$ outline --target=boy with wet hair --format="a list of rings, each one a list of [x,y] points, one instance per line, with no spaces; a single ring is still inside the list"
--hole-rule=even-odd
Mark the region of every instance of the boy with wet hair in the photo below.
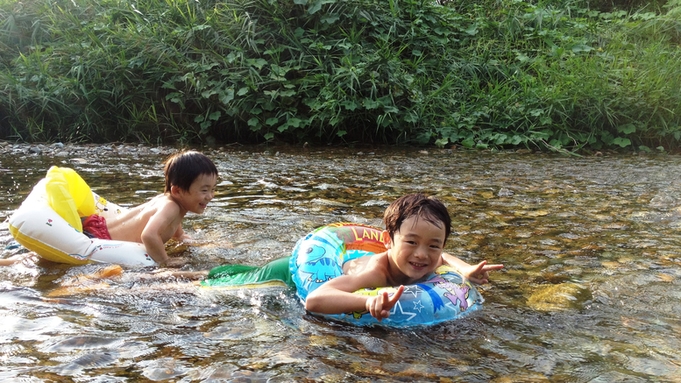
[[[446,264],[456,268],[465,277],[475,283],[487,283],[489,271],[502,269],[503,265],[487,265],[486,260],[472,266],[458,258],[443,252],[445,242],[451,231],[451,219],[447,210],[443,203],[433,197],[428,197],[423,194],[410,194],[399,198],[386,209],[383,220],[386,228],[383,232],[382,237],[387,250],[383,253],[357,258],[343,264],[343,275],[326,282],[307,296],[306,307],[308,311],[325,314],[334,314],[366,310],[379,321],[389,316],[391,310],[404,291],[404,286],[423,281],[441,265]],[[385,286],[400,286],[392,296],[385,292],[376,296],[366,296],[352,293],[363,288],[375,288]]]
[[[182,221],[187,212],[202,214],[208,204],[214,196],[218,175],[217,169],[213,162],[205,155],[196,151],[183,151],[170,156],[166,161],[164,167],[165,184],[164,193],[155,197],[143,204],[128,210],[112,219],[107,220],[106,225],[111,239],[142,243],[150,257],[160,265],[171,266],[181,264],[182,260],[175,259],[171,260],[168,256],[165,249],[165,243],[172,238],[182,241],[190,239],[182,229]]]

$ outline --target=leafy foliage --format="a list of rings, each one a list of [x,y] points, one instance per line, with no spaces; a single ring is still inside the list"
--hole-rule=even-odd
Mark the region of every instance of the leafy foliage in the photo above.
[[[228,0],[224,1],[150,0],[59,0],[26,2],[0,1],[0,70],[0,136],[31,141],[80,141],[201,142],[212,137],[224,142],[303,141],[322,143],[352,142],[399,143],[476,148],[531,147],[554,150],[618,148],[678,148],[681,132],[681,77],[678,73],[681,6],[670,2],[662,13],[601,12],[573,4],[511,0],[479,2],[449,1],[442,5],[426,0]]]

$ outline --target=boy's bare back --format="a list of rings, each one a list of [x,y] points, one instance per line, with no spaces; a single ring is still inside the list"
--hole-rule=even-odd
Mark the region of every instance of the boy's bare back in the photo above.
[[[107,221],[107,226],[112,239],[143,243],[142,234],[145,229],[157,230],[163,242],[167,241],[171,238],[182,234],[181,226],[184,215],[181,211],[179,205],[168,195],[158,195],[151,200],[145,203],[128,210],[112,219]]]

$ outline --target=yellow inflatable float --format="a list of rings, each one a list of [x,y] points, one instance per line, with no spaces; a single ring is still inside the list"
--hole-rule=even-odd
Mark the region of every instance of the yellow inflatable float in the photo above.
[[[146,251],[143,245],[139,243],[95,238],[91,238],[84,234],[81,218],[96,214],[106,219],[110,219],[124,211],[124,208],[108,201],[93,192],[84,180],[72,169],[53,166],[48,171],[46,177],[39,181],[25,200],[9,220],[9,229],[16,241],[26,248],[37,253],[40,257],[54,262],[78,265],[93,262],[118,264],[128,266],[151,266],[156,264]]]

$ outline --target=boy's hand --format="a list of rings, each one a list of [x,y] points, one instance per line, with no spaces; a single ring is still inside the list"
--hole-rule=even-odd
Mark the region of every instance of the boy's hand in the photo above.
[[[373,297],[369,297],[366,302],[366,308],[369,313],[379,321],[385,318],[388,318],[390,314],[390,311],[394,306],[401,296],[404,290],[404,286],[400,286],[396,292],[391,296],[385,291],[378,295]]]
[[[476,265],[472,265],[468,268],[461,270],[464,277],[477,284],[484,284],[489,282],[489,271],[499,270],[503,268],[502,264],[487,265],[487,261],[482,261]]]
[[[160,267],[178,268],[183,266],[187,263],[186,259],[178,257],[174,257],[172,258],[168,258],[166,261],[159,265]]]

